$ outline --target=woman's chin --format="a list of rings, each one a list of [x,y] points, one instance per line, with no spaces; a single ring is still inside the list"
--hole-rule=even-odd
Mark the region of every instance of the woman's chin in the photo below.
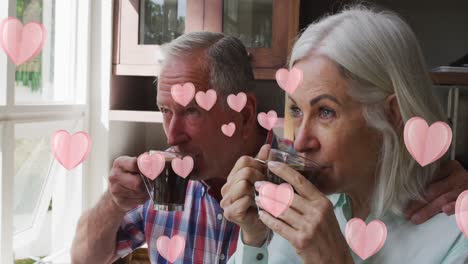
[[[336,193],[337,189],[328,182],[325,180],[320,181],[319,179],[314,185],[319,191],[326,195],[330,195]]]

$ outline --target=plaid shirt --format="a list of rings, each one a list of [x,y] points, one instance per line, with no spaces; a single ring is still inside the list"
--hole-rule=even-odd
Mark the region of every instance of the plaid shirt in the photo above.
[[[117,234],[117,253],[121,258],[147,242],[151,263],[170,263],[158,253],[156,246],[157,237],[164,236],[171,237],[177,234],[183,236],[186,241],[184,253],[173,263],[226,263],[228,259],[236,250],[239,227],[224,218],[223,211],[218,202],[208,191],[209,187],[201,181],[189,181],[186,193],[185,211],[157,211],[153,209],[151,199],[143,205],[136,207],[125,215]],[[274,146],[283,142],[277,142],[273,134],[269,133],[266,141]]]

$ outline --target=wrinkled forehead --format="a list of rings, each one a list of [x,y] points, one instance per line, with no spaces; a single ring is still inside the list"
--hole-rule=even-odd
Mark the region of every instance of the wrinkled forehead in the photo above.
[[[348,91],[348,82],[345,78],[337,65],[325,56],[312,56],[297,62],[294,67],[301,70],[303,73],[303,80],[296,90],[290,97],[297,101],[310,98],[318,95],[324,93],[332,94],[336,97],[344,100],[349,98]]]
[[[187,56],[182,58],[173,58],[164,63],[164,64],[157,79],[157,99],[159,104],[161,100],[165,100],[171,91],[172,86],[179,84],[182,85],[191,82],[195,87],[195,92],[210,90],[210,77],[209,73],[208,62],[196,56]]]

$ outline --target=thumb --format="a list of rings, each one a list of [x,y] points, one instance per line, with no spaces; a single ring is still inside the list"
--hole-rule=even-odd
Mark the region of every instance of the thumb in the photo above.
[[[269,144],[266,144],[262,146],[256,157],[256,158],[264,161],[268,159],[268,157],[271,147]]]

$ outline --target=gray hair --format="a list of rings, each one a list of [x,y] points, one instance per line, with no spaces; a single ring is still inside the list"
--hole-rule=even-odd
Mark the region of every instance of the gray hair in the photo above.
[[[203,31],[204,32],[192,32],[184,34],[167,44],[163,45],[162,50],[165,62],[171,58],[183,58],[184,56],[191,55],[201,51],[204,53],[206,63],[203,70],[209,71],[210,78],[209,83],[210,87],[216,90],[219,95],[226,97],[231,93],[247,92],[252,91],[254,83],[254,76],[249,56],[245,47],[239,39],[219,33]]]
[[[403,123],[415,116],[423,118],[430,124],[437,121],[448,121],[431,90],[431,84],[417,39],[408,25],[397,15],[388,11],[377,11],[358,5],[334,15],[326,17],[310,25],[295,43],[290,60],[290,69],[298,60],[305,59],[313,52],[324,55],[336,63],[349,85],[348,94],[354,99],[363,104],[363,116],[369,126],[374,128],[382,134],[382,141],[376,174],[377,181],[372,198],[371,213],[378,218],[390,212],[400,215],[409,199],[423,199],[423,191],[439,168],[440,162],[435,162],[424,167],[418,165],[405,148],[402,126],[396,129],[390,123],[384,107],[385,99],[392,94],[396,95]]]

